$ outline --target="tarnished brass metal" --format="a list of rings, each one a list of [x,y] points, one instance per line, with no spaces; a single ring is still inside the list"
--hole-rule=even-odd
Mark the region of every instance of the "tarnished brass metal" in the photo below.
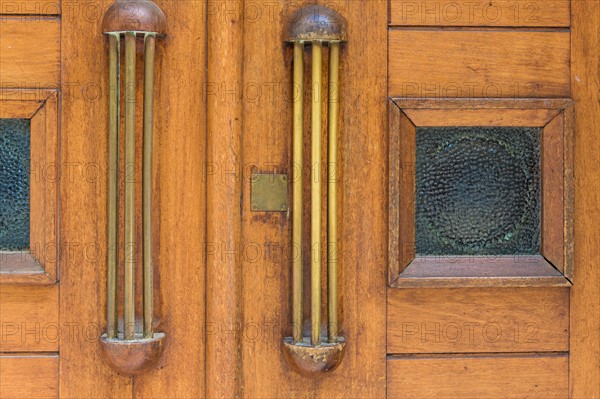
[[[166,337],[164,333],[156,333],[150,338],[146,338],[141,335],[136,335],[134,340],[124,340],[121,333],[117,338],[111,339],[104,335],[100,338],[100,348],[107,362],[110,366],[119,371],[119,373],[129,376],[134,376],[139,375],[147,371],[156,365],[162,354],[164,349],[164,342]]]
[[[118,320],[117,315],[117,278],[118,244],[117,232],[118,228],[118,206],[119,192],[118,188],[119,170],[119,138],[120,72],[120,36],[112,33],[109,37],[109,124],[108,151],[108,168],[109,174],[107,199],[108,197],[107,216],[107,302],[107,336],[112,339],[117,337]]]
[[[293,136],[293,234],[292,240],[293,244],[293,262],[292,325],[292,335],[294,342],[302,342],[303,317],[303,261],[302,238],[303,230],[302,226],[303,206],[303,172],[304,168],[303,151],[304,107],[304,43],[294,43],[294,99]]]
[[[340,338],[337,342],[333,343],[324,342],[321,346],[314,346],[307,340],[300,343],[294,342],[289,338],[285,338],[283,343],[285,356],[296,372],[309,377],[321,373],[334,371],[340,364],[344,354],[345,344],[344,338]]]
[[[125,40],[125,165],[124,235],[125,272],[124,277],[125,286],[124,291],[124,340],[135,340],[135,294],[134,290],[135,248],[135,140],[136,118],[135,107],[136,95],[135,91],[136,79],[135,75],[136,47],[136,39],[135,34],[125,33]]]
[[[338,313],[338,235],[337,227],[339,210],[337,202],[339,166],[338,162],[339,86],[339,59],[340,43],[346,40],[345,23],[340,15],[328,8],[314,4],[299,9],[290,19],[290,23],[285,30],[285,40],[292,43],[294,47],[293,165],[294,171],[292,254],[292,336],[284,339],[286,359],[301,374],[310,375],[334,369],[342,359],[345,346],[345,339],[339,336]],[[312,62],[311,69],[312,88],[311,109],[311,179],[310,187],[311,223],[310,241],[311,247],[311,283],[310,337],[302,337],[303,317],[303,290],[302,215],[304,182],[302,178],[303,165],[304,75],[304,46],[310,46]],[[322,179],[324,175],[322,153],[322,120],[323,114],[322,99],[323,79],[322,75],[323,47],[329,47],[329,82],[327,116],[328,120],[327,171],[327,318],[327,335],[323,338],[321,329],[322,289],[321,273],[324,249],[322,245]]]
[[[321,97],[322,79],[322,45],[319,41],[312,44],[312,114],[312,132],[311,143],[312,153],[311,160],[312,164],[311,177],[311,343],[315,346],[319,346],[321,342],[321,258],[322,251],[321,234],[321,213],[322,209],[321,202],[321,175],[322,153],[321,143],[322,139],[322,101]]]
[[[255,212],[285,212],[289,209],[288,192],[288,176],[285,174],[266,174],[258,173],[251,176],[251,210]]]
[[[290,42],[314,42],[318,41],[325,42],[341,42],[346,40],[345,20],[335,11],[325,6],[317,4],[311,4],[297,10],[289,19],[290,22],[285,31],[285,41]]]
[[[143,204],[143,334],[145,338],[151,338],[153,335],[153,270],[152,247],[153,243],[152,226],[152,155],[153,151],[154,79],[155,39],[155,34],[151,33],[145,35],[144,86],[143,142],[143,165],[142,188],[143,194],[142,198]]]
[[[162,10],[154,3],[148,0],[116,0],[109,8],[104,16],[102,24],[102,31],[105,33],[118,32],[122,33],[127,32],[134,32],[142,34],[149,32],[153,32],[159,35],[164,35],[166,32],[167,24],[165,16]]]
[[[328,128],[328,197],[328,238],[327,253],[328,275],[328,342],[333,343],[338,342],[338,309],[337,286],[338,282],[337,271],[338,256],[337,243],[337,195],[339,166],[337,157],[338,147],[339,90],[339,43],[331,43],[329,51],[329,75]]]
[[[166,21],[160,8],[148,0],[118,0],[108,9],[103,22],[103,29],[109,40],[108,69],[109,86],[108,149],[109,171],[108,175],[107,238],[107,332],[100,339],[102,351],[107,362],[120,373],[127,375],[137,375],[156,364],[162,353],[165,334],[154,332],[153,321],[153,274],[152,181],[154,118],[154,93],[156,38],[164,36],[166,29]],[[123,39],[125,44],[124,59],[124,148],[124,158],[123,255],[123,332],[118,331],[117,277],[119,273],[118,250],[119,236],[119,186],[120,102],[121,85],[120,72],[120,44]],[[142,267],[143,273],[142,296],[142,331],[136,331],[135,305],[136,301],[135,273],[137,261],[136,256],[138,245],[136,241],[136,184],[142,176]],[[142,174],[136,169],[136,105],[137,101],[136,60],[138,50],[144,53],[142,147]]]

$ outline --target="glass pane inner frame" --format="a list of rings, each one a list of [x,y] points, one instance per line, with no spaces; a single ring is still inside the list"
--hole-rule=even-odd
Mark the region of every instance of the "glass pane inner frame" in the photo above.
[[[30,244],[30,146],[31,125],[29,119],[6,118],[0,120],[0,251],[12,252],[29,250]]]
[[[473,127],[418,127],[416,133],[416,256],[449,255],[540,255],[541,233],[541,139],[542,129],[537,127],[498,127],[477,126]]]
[[[390,99],[389,163],[389,283],[391,288],[431,287],[570,286],[573,272],[573,249],[572,102],[567,99],[545,99],[520,102],[508,99],[459,99],[437,100],[401,99]]]
[[[0,205],[2,230],[0,234],[0,283],[42,285],[51,285],[57,281],[58,259],[60,245],[58,241],[59,211],[58,202],[60,179],[59,148],[59,127],[58,120],[59,98],[58,92],[54,90],[25,90],[19,91],[0,91],[0,120],[1,134],[0,157],[0,192],[2,201]]]

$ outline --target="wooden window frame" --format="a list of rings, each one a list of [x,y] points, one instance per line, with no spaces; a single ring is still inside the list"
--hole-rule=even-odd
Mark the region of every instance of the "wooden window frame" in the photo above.
[[[411,287],[470,287],[503,286],[521,287],[536,286],[570,286],[573,273],[573,110],[572,101],[568,99],[424,99],[390,98],[389,104],[389,285],[394,288]],[[444,126],[542,127],[542,219],[540,256],[434,256],[420,257],[415,255],[416,131],[418,127],[439,127]]]
[[[59,129],[58,116],[58,93],[54,90],[0,90],[0,118],[10,118],[29,119],[31,124],[30,165],[30,249],[26,251],[8,252],[0,252],[0,283],[48,285],[53,284],[58,280],[58,258],[59,254],[58,235],[59,222],[58,199],[59,192],[58,133]]]

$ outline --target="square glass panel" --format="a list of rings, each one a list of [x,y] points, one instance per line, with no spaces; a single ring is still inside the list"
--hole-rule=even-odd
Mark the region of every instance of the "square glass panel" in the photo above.
[[[416,255],[528,255],[540,253],[541,218],[541,128],[517,127],[418,127],[416,133]]]
[[[30,214],[29,210],[30,198],[30,119],[0,119],[0,251],[19,251],[28,249],[30,245]]]

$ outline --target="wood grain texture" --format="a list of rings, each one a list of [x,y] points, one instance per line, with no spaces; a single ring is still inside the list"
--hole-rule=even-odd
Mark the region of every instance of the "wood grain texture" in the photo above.
[[[195,398],[204,396],[205,348],[204,332],[205,324],[205,298],[206,182],[205,172],[206,156],[206,108],[203,97],[206,79],[206,22],[201,17],[206,5],[196,1],[157,1],[167,16],[167,38],[157,41],[157,58],[155,102],[155,118],[154,186],[158,196],[154,203],[157,260],[155,264],[155,312],[158,322],[157,331],[163,331],[167,335],[164,354],[156,368],[135,380],[134,397]]]
[[[390,30],[389,35],[389,95],[407,97],[501,97],[505,98],[536,97],[570,97],[570,36],[568,32],[518,31],[446,30],[442,31],[422,30]]]
[[[418,256],[399,276],[391,285],[395,288],[442,287],[450,288],[463,287],[542,287],[571,286],[570,282],[542,256],[524,256],[515,256],[479,257],[461,256]],[[562,242],[558,242],[559,248],[562,252],[563,247]],[[562,224],[559,223],[558,229],[562,232]]]
[[[104,177],[96,179],[75,179],[61,186],[64,220],[61,237],[67,242],[84,243],[74,248],[62,264],[63,295],[61,299],[61,319],[97,326],[98,334],[91,340],[66,338],[61,343],[61,395],[68,397],[167,397],[192,398],[204,396],[204,312],[205,178],[205,109],[201,102],[205,79],[205,23],[198,15],[202,14],[204,3],[191,1],[177,2],[158,2],[168,16],[168,37],[157,41],[155,104],[154,184],[155,280],[155,310],[156,330],[166,333],[165,352],[156,368],[134,381],[120,376],[108,367],[100,355],[97,339],[105,325],[106,181]],[[107,106],[104,95],[97,101],[90,101],[75,88],[63,105],[63,164],[84,165],[91,163],[98,166],[98,171],[106,173],[107,153],[106,134],[97,134],[107,122]],[[63,32],[63,80],[73,82],[84,82],[107,94],[106,38],[100,34],[99,21],[86,21],[65,8]],[[141,154],[141,134],[138,130],[137,154]],[[90,256],[86,244],[98,250]],[[101,15],[111,2],[102,3]],[[136,116],[141,119],[141,101]],[[143,72],[138,63],[137,77]],[[141,227],[136,233],[141,237]]]
[[[101,354],[98,339],[106,325],[106,213],[107,135],[108,106],[105,93],[108,93],[107,74],[107,44],[100,27],[101,19],[84,19],[77,7],[66,7],[63,11],[63,19],[61,36],[62,56],[61,80],[72,84],[63,88],[61,115],[62,130],[60,143],[61,147],[61,165],[69,165],[71,178],[61,180],[60,190],[61,199],[60,206],[61,218],[60,232],[61,242],[60,323],[69,327],[62,330],[60,345],[60,395],[64,398],[132,398],[132,381],[115,373],[105,362]],[[98,3],[98,15],[102,15],[111,3],[107,1]],[[86,172],[85,165],[91,165],[99,174],[89,176]],[[98,97],[88,97],[87,87],[98,89]]]
[[[570,0],[547,0],[534,2],[526,0],[477,0],[466,2],[458,2],[451,0],[426,0],[422,1],[408,0],[390,0],[390,25],[399,26],[461,26],[538,27],[568,27],[570,23]]]
[[[35,88],[39,87],[46,88],[58,88],[60,81],[60,38],[61,20],[54,18],[7,18],[0,20],[0,68],[2,72],[0,76],[0,84],[4,87]]]
[[[206,315],[206,397],[239,397],[241,393],[241,341],[244,335],[237,333],[227,333],[231,326],[237,325],[242,316],[241,292],[242,264],[241,258],[236,253],[240,247],[242,215],[241,207],[244,164],[242,143],[243,139],[243,108],[244,94],[238,89],[243,66],[244,26],[243,8],[237,0],[229,0],[212,4],[230,10],[230,19],[227,23],[220,12],[210,13],[208,21],[208,58],[207,103],[207,165],[206,169],[207,195],[207,240],[206,263]]]
[[[345,397],[349,392],[358,397],[383,397],[385,393],[385,311],[386,207],[387,189],[386,104],[385,99],[387,2],[381,0],[336,1],[327,5],[338,10],[348,22],[348,44],[341,47],[340,129],[341,169],[353,173],[345,174],[341,185],[339,206],[344,217],[339,226],[340,242],[344,243],[339,258],[342,326],[341,331],[347,342],[345,358],[337,370],[323,379],[307,379],[296,374],[285,361],[282,352],[282,338],[290,335],[290,256],[289,233],[291,227],[288,214],[251,213],[249,205],[250,173],[255,171],[288,172],[291,166],[292,88],[292,48],[282,41],[282,30],[289,14],[301,4],[286,1],[277,5],[273,20],[244,24],[244,64],[241,84],[262,89],[260,99],[250,98],[243,101],[244,132],[243,153],[243,174],[242,237],[241,251],[243,277],[238,282],[242,287],[243,318],[237,331],[242,337],[242,396],[270,398],[291,397]],[[369,24],[364,23],[364,15],[369,15]],[[221,289],[231,290],[231,284]]]
[[[61,4],[60,0],[0,0],[0,14],[7,15],[60,15],[61,11]],[[71,3],[70,6],[73,7],[75,3]]]
[[[45,104],[35,101],[0,101],[0,118],[22,118],[29,119]]]
[[[539,109],[471,109],[467,110],[445,109],[403,109],[403,111],[416,126],[440,127],[447,126],[490,126],[513,127],[533,126],[540,127],[544,126],[552,119],[556,116],[559,110],[553,109]]]
[[[563,113],[557,116],[543,129],[542,138],[541,160],[542,164],[542,216],[541,253],[559,270],[564,272],[565,229],[564,231],[565,214],[564,201],[565,197],[564,174],[564,116]]]
[[[504,288],[434,289],[388,289],[388,301],[387,320],[388,326],[387,353],[456,353],[491,352],[567,351],[569,347],[569,290],[565,288]]]
[[[58,286],[18,286],[1,284],[0,289],[0,352],[37,352],[41,351],[48,352],[58,351],[61,328],[59,324]]]
[[[30,354],[8,355],[4,354],[0,356],[0,397],[8,399],[13,398],[43,399],[58,398],[58,371],[59,359],[58,354],[54,354],[38,355]]]
[[[572,82],[575,111],[574,129],[575,133],[574,160],[576,178],[575,183],[575,204],[574,209],[575,231],[574,235],[575,249],[574,255],[575,263],[574,279],[576,283],[571,292],[571,345],[570,368],[570,395],[574,398],[585,398],[600,397],[600,230],[597,222],[600,218],[600,145],[596,131],[600,123],[600,33],[598,29],[600,22],[600,3],[592,0],[578,0],[572,2]]]
[[[425,398],[454,398],[458,399],[469,398],[494,399],[517,398],[549,398],[562,399],[568,397],[568,358],[567,354],[545,355],[497,355],[454,357],[422,357],[392,358],[388,360],[388,398],[420,399]]]

